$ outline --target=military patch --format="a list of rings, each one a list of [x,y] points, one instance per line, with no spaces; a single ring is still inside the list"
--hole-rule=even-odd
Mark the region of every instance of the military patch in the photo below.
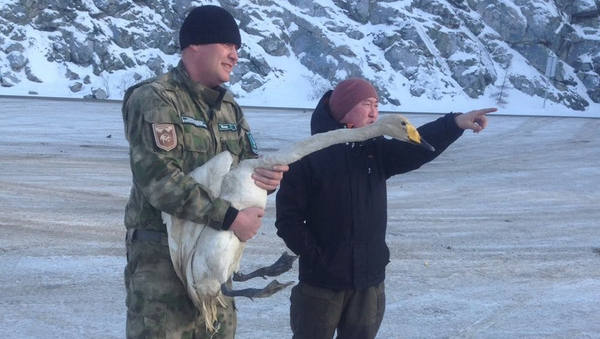
[[[258,148],[254,138],[253,138],[252,134],[248,131],[246,134],[250,145],[251,147],[252,152],[257,155],[259,154]]]
[[[184,116],[182,118],[182,123],[187,124],[191,124],[197,127],[200,127],[207,128],[207,125],[204,121],[195,119],[190,117]]]
[[[155,141],[157,146],[161,149],[167,151],[174,149],[177,145],[177,140],[175,128],[174,124],[169,124],[166,123],[162,124],[152,124]]]
[[[219,131],[237,131],[237,126],[236,124],[228,123],[219,123],[218,126]]]

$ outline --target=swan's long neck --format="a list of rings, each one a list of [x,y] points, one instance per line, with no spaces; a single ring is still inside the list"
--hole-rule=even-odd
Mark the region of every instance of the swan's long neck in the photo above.
[[[301,141],[295,143],[288,148],[276,152],[268,155],[265,155],[260,158],[251,160],[258,167],[262,167],[269,168],[274,165],[279,164],[286,165],[294,162],[302,158],[307,155],[328,147],[332,145],[350,142],[362,141],[382,135],[380,128],[381,127],[377,122],[361,128],[353,129],[340,129],[314,135]]]

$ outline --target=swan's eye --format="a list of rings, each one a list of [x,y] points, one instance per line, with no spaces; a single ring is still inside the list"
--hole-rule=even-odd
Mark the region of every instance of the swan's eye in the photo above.
[[[406,122],[403,121],[402,124],[404,126],[406,126]]]

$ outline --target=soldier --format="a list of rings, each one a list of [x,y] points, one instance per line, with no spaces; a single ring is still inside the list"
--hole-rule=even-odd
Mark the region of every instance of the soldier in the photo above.
[[[130,163],[133,176],[133,185],[125,213],[127,264],[124,272],[127,295],[127,338],[234,338],[237,320],[233,298],[226,298],[228,307],[220,308],[216,333],[208,333],[199,310],[194,307],[174,269],[170,258],[166,230],[161,218],[161,211],[220,230],[232,230],[241,241],[247,241],[258,232],[264,212],[260,207],[237,210],[228,202],[214,197],[203,187],[185,175],[223,151],[229,151],[238,162],[244,159],[257,157],[258,151],[243,113],[231,94],[220,85],[230,80],[230,74],[238,60],[237,50],[241,47],[241,38],[236,21],[226,10],[216,6],[207,5],[194,8],[185,19],[180,31],[181,62],[166,74],[136,84],[126,91],[122,108],[125,134],[130,146]],[[258,169],[252,174],[257,186],[271,192],[276,189],[288,167],[283,165],[268,169]]]

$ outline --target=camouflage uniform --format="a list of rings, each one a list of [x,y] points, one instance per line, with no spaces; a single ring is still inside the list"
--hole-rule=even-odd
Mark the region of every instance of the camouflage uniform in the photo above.
[[[161,220],[161,211],[221,230],[229,203],[211,195],[206,189],[185,175],[223,151],[229,151],[237,161],[257,156],[257,149],[241,109],[229,92],[219,86],[213,90],[192,81],[181,63],[166,74],[131,87],[125,94],[122,110],[126,137],[130,145],[130,158],[133,180],[130,198],[125,211],[125,225],[127,229],[127,253],[128,261],[125,271],[125,283],[127,291],[127,338],[233,338],[237,321],[233,299],[227,300],[229,307],[219,310],[219,321],[217,333],[207,333],[200,313],[193,305],[173,268],[166,240],[166,227]],[[136,229],[160,232],[161,241],[132,241],[131,234]]]

